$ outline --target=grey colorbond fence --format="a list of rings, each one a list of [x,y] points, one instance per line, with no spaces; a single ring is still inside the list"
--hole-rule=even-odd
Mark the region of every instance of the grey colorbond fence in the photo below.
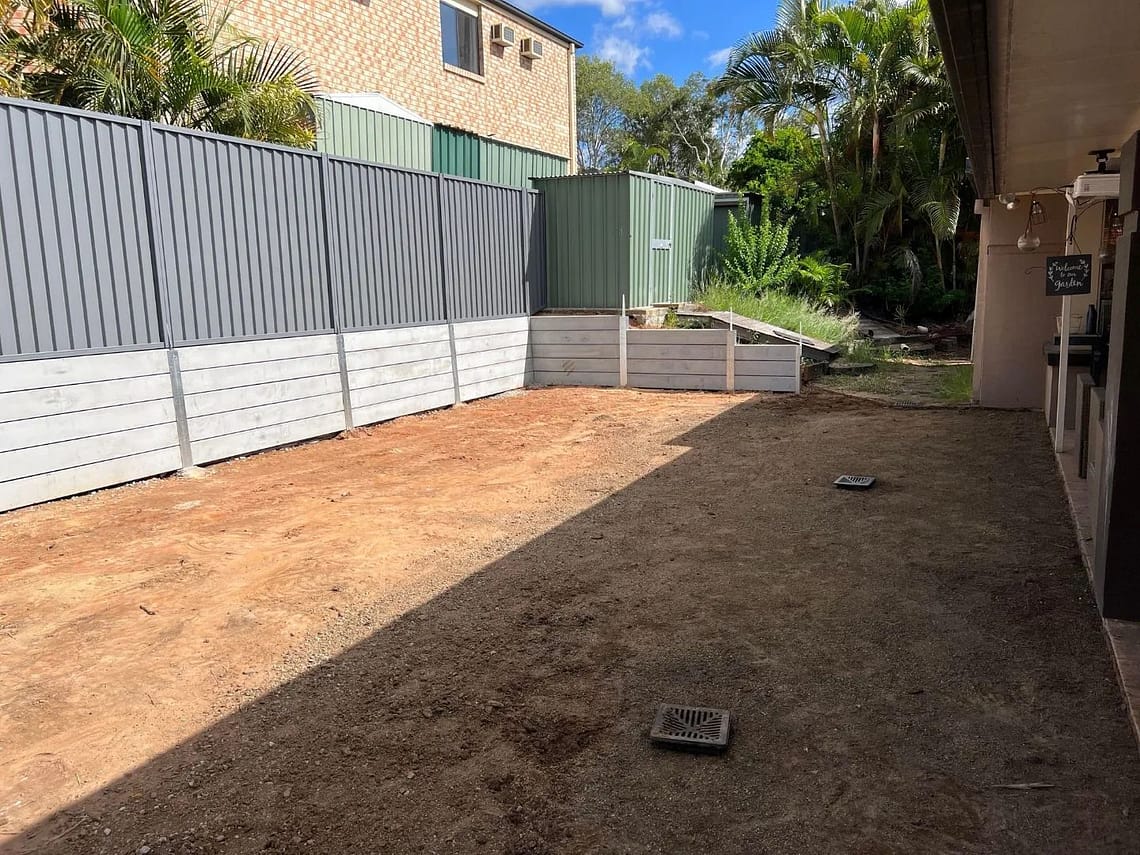
[[[450,178],[30,102],[0,100],[0,359],[361,329],[525,314],[533,292],[542,288],[544,259],[535,192]]]
[[[154,345],[161,341],[139,123],[1,102],[0,107],[0,329],[0,357]]]

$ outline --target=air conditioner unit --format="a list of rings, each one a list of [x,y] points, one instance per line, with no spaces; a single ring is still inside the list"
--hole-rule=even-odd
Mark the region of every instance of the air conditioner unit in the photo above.
[[[521,47],[522,56],[532,59],[541,59],[543,55],[543,44],[539,41],[533,38],[523,38],[520,43]]]
[[[1083,174],[1075,179],[1071,195],[1074,199],[1107,198],[1118,198],[1120,187],[1120,175],[1116,173],[1101,173],[1097,172]]]
[[[493,44],[504,46],[513,46],[516,40],[515,31],[510,27],[504,24],[493,24],[491,27],[491,40]]]

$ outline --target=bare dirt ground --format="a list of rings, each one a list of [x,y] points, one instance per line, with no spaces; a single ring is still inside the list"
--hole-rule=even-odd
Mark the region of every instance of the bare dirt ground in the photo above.
[[[957,407],[969,405],[969,374],[964,375],[966,389],[951,385],[954,374],[969,370],[969,352],[916,358],[899,358],[879,363],[873,371],[858,375],[831,374],[820,377],[816,382],[820,388],[883,403],[899,403],[938,407],[943,406]]]
[[[6,853],[805,852],[1140,852],[1140,768],[1039,415],[968,410],[900,411],[819,391],[797,398],[543,389],[212,467],[206,479],[154,481],[0,516],[0,848]],[[728,706],[737,715],[733,746],[720,758],[656,750],[645,738],[656,702]],[[868,494],[839,493],[830,484],[840,472],[876,473],[882,482]],[[1048,783],[1052,789],[995,789],[1015,783]]]

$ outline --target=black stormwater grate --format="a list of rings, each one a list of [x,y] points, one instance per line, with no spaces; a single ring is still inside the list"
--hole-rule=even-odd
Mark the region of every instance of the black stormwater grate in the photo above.
[[[662,704],[658,708],[650,736],[651,741],[663,745],[701,751],[723,751],[727,746],[730,733],[730,711],[721,709]]]
[[[870,488],[875,484],[876,480],[875,476],[857,475],[842,475],[834,481],[834,486],[844,489],[865,490]]]

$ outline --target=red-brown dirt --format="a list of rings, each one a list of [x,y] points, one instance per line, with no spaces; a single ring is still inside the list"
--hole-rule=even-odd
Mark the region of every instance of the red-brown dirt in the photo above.
[[[205,478],[156,480],[0,516],[0,845],[4,852],[706,852],[1140,852],[1140,762],[1121,705],[1039,415],[977,411],[900,411],[816,392],[800,398],[541,389],[210,467]],[[733,745],[724,757],[697,757],[653,749],[645,736],[658,701],[731,707],[737,719]],[[849,471],[876,473],[881,483],[868,494],[839,493],[829,482]],[[1041,782],[1054,788],[1019,792],[994,785]]]

